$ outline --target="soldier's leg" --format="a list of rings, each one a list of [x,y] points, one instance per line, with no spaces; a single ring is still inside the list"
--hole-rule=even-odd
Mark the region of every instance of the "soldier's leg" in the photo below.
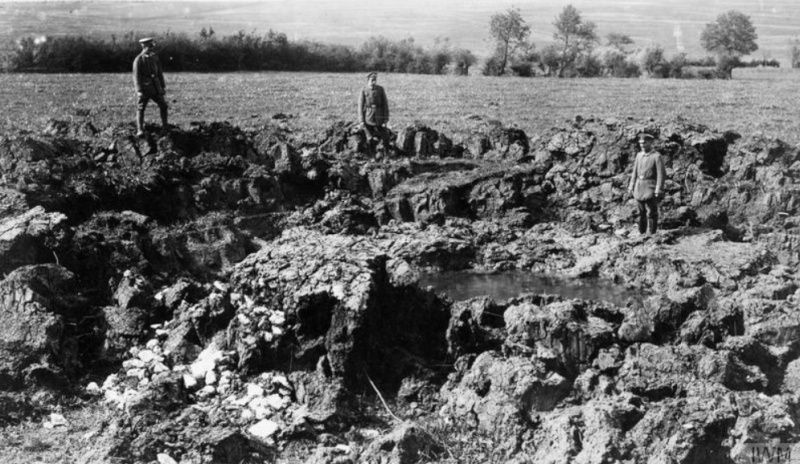
[[[647,219],[646,202],[644,201],[637,200],[638,216],[638,229],[640,234],[644,234],[647,229]]]
[[[137,109],[136,120],[137,136],[140,136],[144,134],[144,115],[147,104],[149,100],[149,97],[141,93],[137,94]]]
[[[364,124],[364,131],[366,139],[365,147],[366,154],[370,155],[374,155],[376,151],[377,143],[378,143],[376,137],[379,136],[379,132],[380,128],[374,125]]]
[[[391,134],[388,128],[384,126],[380,126],[379,128],[380,132],[380,138],[383,143],[384,147],[387,149],[389,148],[391,141]]]
[[[167,128],[168,126],[168,105],[163,95],[159,95],[156,101],[159,105],[161,121],[162,123],[162,127]]]
[[[658,202],[656,198],[653,198],[647,201],[648,217],[648,234],[655,234],[658,229]]]
[[[365,137],[366,137],[368,143],[373,137],[374,127],[375,126],[370,126],[369,124],[364,124],[364,129],[363,127]]]

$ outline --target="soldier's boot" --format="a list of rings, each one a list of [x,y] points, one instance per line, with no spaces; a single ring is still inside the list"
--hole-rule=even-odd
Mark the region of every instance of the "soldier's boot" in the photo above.
[[[653,235],[651,234],[656,234],[657,230],[657,219],[652,218],[648,218],[648,234]]]
[[[162,125],[163,128],[166,129],[168,128],[168,107],[164,106],[160,108],[160,113]]]
[[[640,215],[639,219],[638,220],[638,230],[640,234],[645,234],[647,231],[647,222],[646,218]]]
[[[144,111],[142,110],[137,110],[137,114],[136,121],[137,132],[136,136],[141,138],[144,134]]]

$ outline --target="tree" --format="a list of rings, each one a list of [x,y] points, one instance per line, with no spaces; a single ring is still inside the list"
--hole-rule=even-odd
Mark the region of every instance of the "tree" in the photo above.
[[[531,77],[535,75],[535,71],[534,69],[541,60],[539,53],[537,52],[534,44],[530,43],[519,50],[510,66],[511,70],[515,75],[523,77]]]
[[[560,60],[560,49],[554,44],[550,44],[543,48],[540,54],[540,65],[542,69],[547,76],[554,76],[558,71]]]
[[[789,43],[790,47],[789,49],[790,55],[790,62],[792,68],[800,68],[800,39],[796,38],[791,39]]]
[[[504,74],[510,58],[516,51],[527,43],[527,39],[531,32],[530,28],[524,20],[517,8],[511,8],[504,13],[499,13],[492,16],[490,22],[490,34],[495,43],[495,56],[497,64],[496,69],[499,75]]]
[[[664,51],[663,47],[657,44],[653,44],[648,46],[640,52],[640,67],[648,76],[655,77],[665,77],[668,75],[667,62],[664,55]]]
[[[687,57],[686,53],[681,52],[673,56],[669,61],[669,77],[676,78],[681,78],[683,75],[683,69],[687,63]]]
[[[453,58],[451,50],[449,38],[443,38],[437,37],[434,41],[434,45],[429,53],[432,63],[432,74],[442,74],[445,72],[445,68],[449,65]]]
[[[597,41],[596,26],[593,22],[583,20],[580,14],[576,8],[570,4],[566,6],[556,18],[553,24],[556,29],[554,37],[559,43],[561,51],[560,56],[560,61],[558,69],[558,76],[563,78],[565,70],[573,67],[579,56],[591,50],[593,46]]]
[[[607,45],[623,51],[625,50],[626,46],[634,44],[634,41],[629,35],[620,33],[609,33],[606,37]]]
[[[469,50],[460,48],[452,52],[454,64],[454,73],[458,75],[469,75],[469,68],[476,63],[477,59],[473,53]]]
[[[629,59],[629,55],[622,51],[621,50],[612,48],[605,51],[601,57],[602,64],[605,69],[606,74],[615,77],[636,77],[641,75],[639,65]]]
[[[718,16],[715,22],[707,23],[701,35],[701,45],[710,52],[715,53],[719,56],[738,57],[752,53],[759,48],[755,41],[758,37],[749,17],[741,12],[732,10]]]

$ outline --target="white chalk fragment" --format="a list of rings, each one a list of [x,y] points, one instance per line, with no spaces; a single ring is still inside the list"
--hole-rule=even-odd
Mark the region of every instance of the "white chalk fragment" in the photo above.
[[[158,453],[156,457],[159,464],[178,464],[177,461],[170,456],[164,453]]]
[[[48,418],[44,423],[43,426],[48,429],[52,429],[58,427],[65,427],[69,425],[66,419],[63,415],[56,413],[51,413]]]
[[[264,389],[260,385],[252,383],[248,383],[245,385],[246,391],[246,396],[250,398],[264,395]]]
[[[265,398],[263,397],[255,398],[248,403],[248,407],[253,413],[257,420],[263,419],[272,415],[272,411],[269,407]]]
[[[331,287],[331,292],[334,297],[342,301],[345,297],[345,292],[344,285],[340,283],[336,283],[338,284],[333,284]]]
[[[282,326],[285,322],[285,313],[282,311],[273,311],[270,316],[269,319],[270,323],[274,325]]]
[[[277,423],[271,420],[267,419],[263,419],[258,422],[247,429],[247,432],[257,438],[264,440],[270,438],[278,431],[279,427]]]
[[[223,358],[223,354],[219,348],[213,343],[211,343],[200,353],[195,361],[191,364],[190,369],[191,374],[198,380],[203,379],[208,371],[213,370],[218,362]]]
[[[270,408],[276,411],[282,410],[287,404],[285,398],[278,394],[269,394],[265,399],[266,403],[268,404]]]
[[[287,389],[291,390],[292,388],[286,376],[282,374],[276,374],[272,379],[273,384],[276,384],[284,387]]]
[[[198,383],[194,376],[186,374],[184,374],[183,377],[184,386],[188,389],[192,389],[196,387]]]
[[[154,361],[157,357],[157,355],[150,349],[144,349],[139,352],[138,355],[139,360],[140,360],[145,363],[150,363]]]
[[[152,368],[154,373],[158,373],[167,372],[170,370],[167,366],[160,362],[157,362],[153,364]]]
[[[380,432],[376,429],[372,429],[364,428],[365,429],[361,429],[357,432],[364,438],[370,440],[374,439],[380,436]]]
[[[205,381],[206,385],[212,385],[216,384],[218,379],[217,376],[216,372],[212,370],[210,370],[206,373],[205,377]]]
[[[351,446],[344,444],[338,444],[335,446],[335,450],[341,453],[345,454],[349,454],[351,450]]]
[[[219,281],[214,281],[213,284],[214,287],[218,290],[222,292],[226,292],[228,289],[228,285],[223,283]]]
[[[138,358],[129,359],[122,362],[122,368],[127,371],[133,369],[140,369],[145,367],[145,362]]]
[[[216,394],[216,389],[214,386],[208,385],[200,389],[197,394],[202,398],[208,397],[213,395]]]
[[[133,368],[135,369],[130,369],[126,371],[126,376],[138,379],[143,379],[147,376],[146,371],[144,368]]]

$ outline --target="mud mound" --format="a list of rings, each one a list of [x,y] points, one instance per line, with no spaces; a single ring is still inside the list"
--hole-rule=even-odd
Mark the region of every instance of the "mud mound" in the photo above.
[[[50,136],[7,138],[0,142],[1,174],[7,185],[13,186],[26,197],[29,204],[63,212],[73,219],[82,219],[97,210],[130,210],[167,222],[177,219],[189,219],[206,212],[223,209],[279,209],[285,207],[287,202],[275,174],[269,171],[275,164],[269,147],[262,139],[272,140],[272,133],[249,135],[226,123],[197,124],[189,130],[172,129],[140,139],[130,137],[127,126],[114,127],[89,140],[70,138],[61,130]],[[256,146],[256,137],[262,144]],[[162,198],[172,198],[168,203]]]
[[[24,383],[36,385],[55,382],[55,386],[65,385],[62,369],[73,370],[81,367],[79,361],[80,347],[75,339],[77,322],[84,316],[91,316],[90,312],[83,309],[81,299],[73,293],[75,276],[65,268],[57,265],[21,266],[0,282],[0,310],[5,321],[2,327],[2,342],[0,346],[3,361],[0,367],[0,383],[3,389],[22,387]]]
[[[363,376],[368,373],[396,388],[408,369],[414,370],[414,365],[403,367],[403,363],[416,359],[436,363],[444,358],[443,334],[446,315],[441,304],[431,295],[397,283],[388,264],[388,257],[378,249],[376,242],[367,239],[333,235],[324,236],[301,229],[293,230],[239,264],[231,276],[232,291],[239,297],[240,309],[228,330],[236,334],[234,340],[242,369],[286,368],[290,363],[297,368],[313,369],[317,364],[350,387],[363,381]],[[407,359],[396,359],[387,365],[393,351],[407,351]]]

